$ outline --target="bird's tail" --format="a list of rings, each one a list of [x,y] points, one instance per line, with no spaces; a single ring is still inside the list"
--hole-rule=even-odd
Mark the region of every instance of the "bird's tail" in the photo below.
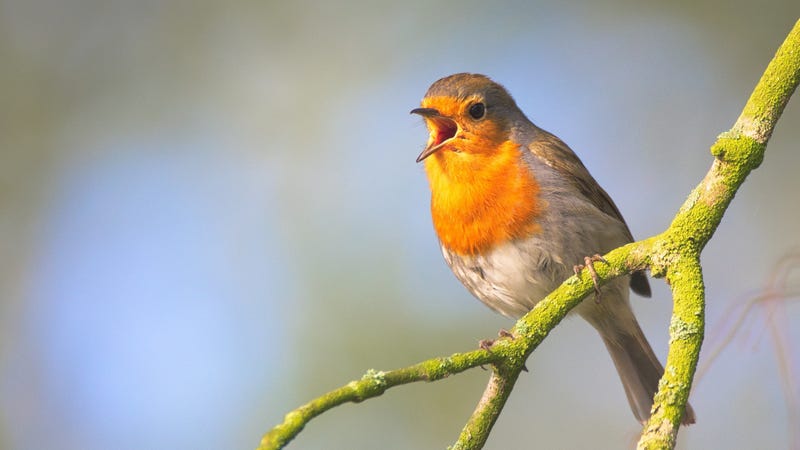
[[[632,321],[627,321],[626,327],[612,326],[596,327],[600,333],[604,343],[610,354],[618,372],[633,413],[640,422],[646,422],[649,418],[654,396],[658,388],[659,381],[664,371],[663,367],[657,358],[638,324],[631,314]],[[685,425],[695,423],[695,416],[692,407],[687,403],[682,422]]]

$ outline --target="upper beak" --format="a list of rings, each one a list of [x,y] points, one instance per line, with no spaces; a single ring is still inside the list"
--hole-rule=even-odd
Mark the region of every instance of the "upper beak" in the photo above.
[[[416,108],[412,110],[411,109],[410,114],[417,114],[424,117],[429,117],[438,116],[440,115],[439,111],[433,108]]]
[[[411,114],[417,114],[425,118],[431,133],[431,137],[427,147],[419,155],[415,161],[419,163],[440,149],[441,149],[445,142],[454,137],[458,129],[456,122],[450,118],[442,115],[439,111],[433,108],[416,108],[410,111]]]

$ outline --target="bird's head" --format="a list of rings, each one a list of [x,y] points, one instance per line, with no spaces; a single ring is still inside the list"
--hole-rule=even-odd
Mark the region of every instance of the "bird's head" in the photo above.
[[[413,109],[410,113],[419,115],[424,118],[430,134],[427,146],[417,158],[417,163],[437,153],[452,157],[468,158],[480,155],[487,156],[498,150],[503,143],[510,139],[512,123],[522,115],[513,99],[503,87],[484,75],[461,73],[440,79],[431,86],[422,101],[420,108]]]

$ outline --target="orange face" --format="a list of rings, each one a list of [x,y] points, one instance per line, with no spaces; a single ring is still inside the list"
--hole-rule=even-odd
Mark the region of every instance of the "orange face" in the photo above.
[[[520,146],[510,140],[510,121],[500,115],[494,115],[495,105],[487,105],[482,97],[477,94],[463,99],[446,96],[434,96],[423,99],[421,108],[411,111],[424,117],[430,133],[427,147],[419,156],[418,161],[424,160],[432,194],[431,208],[435,229],[442,244],[455,253],[470,255],[482,252],[504,242],[526,236],[537,228],[534,217],[539,213],[538,186],[528,166],[522,159]]]
[[[487,107],[484,100],[478,95],[462,100],[447,96],[425,97],[420,108],[412,111],[423,116],[430,131],[430,136],[426,150],[418,158],[419,162],[437,151],[450,151],[468,153],[484,153],[489,152],[506,139],[508,132],[508,122],[501,117],[489,117]]]

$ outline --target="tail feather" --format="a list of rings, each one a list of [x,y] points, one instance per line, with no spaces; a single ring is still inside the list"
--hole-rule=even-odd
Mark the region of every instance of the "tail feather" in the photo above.
[[[633,325],[624,330],[617,327],[603,329],[599,331],[617,369],[632,411],[640,422],[646,422],[649,418],[654,396],[658,389],[658,384],[664,370],[646,339],[640,327],[634,320]],[[692,407],[687,403],[682,422],[685,425],[695,423],[695,416]]]

